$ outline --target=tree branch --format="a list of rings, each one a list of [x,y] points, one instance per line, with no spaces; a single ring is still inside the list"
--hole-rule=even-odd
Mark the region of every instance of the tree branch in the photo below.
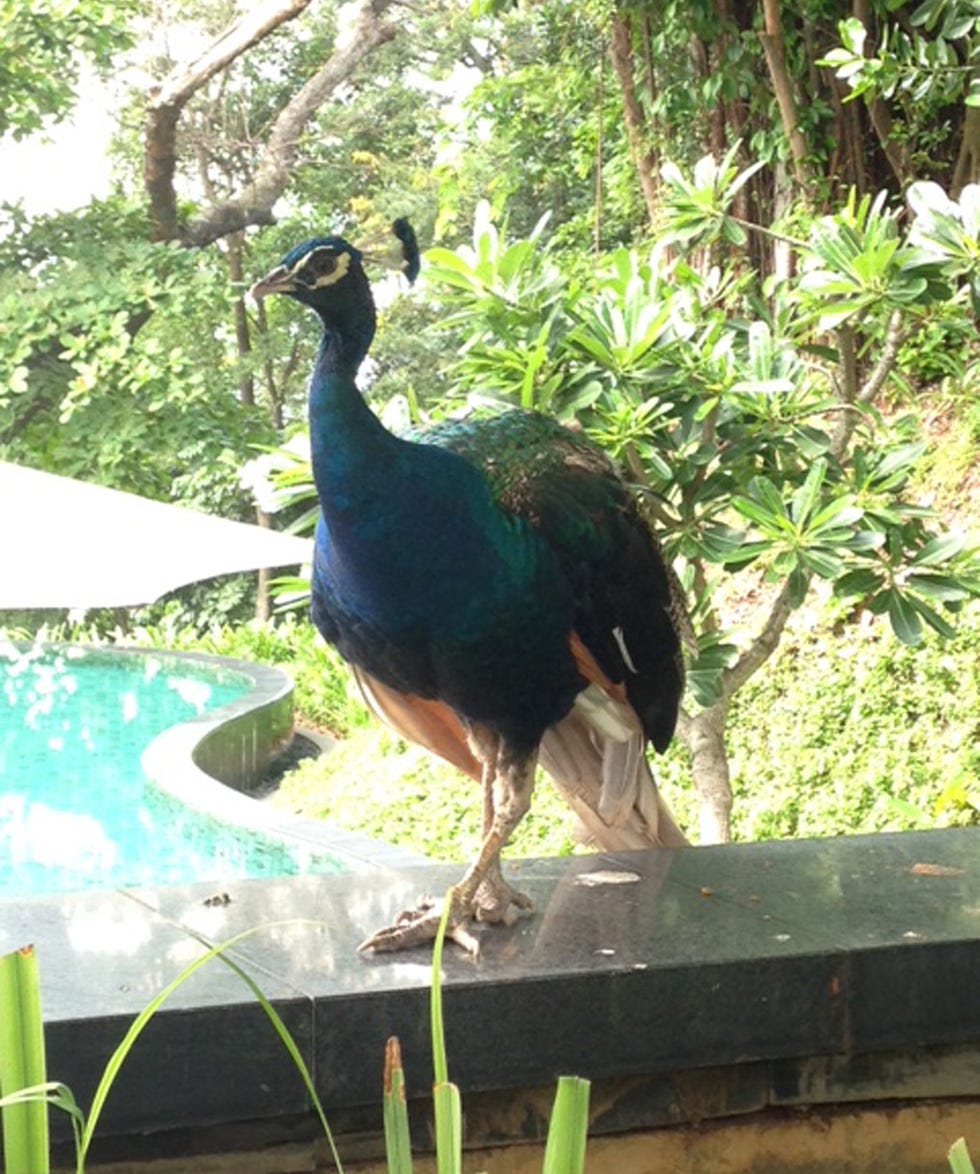
[[[353,72],[364,58],[379,46],[394,38],[399,30],[395,25],[382,23],[379,17],[393,0],[361,0],[357,17],[350,34],[318,71],[281,110],[274,122],[253,179],[235,196],[210,210],[191,224],[183,235],[185,243],[199,248],[227,234],[253,224],[273,223],[272,207],[284,192],[296,160],[300,135],[318,109]]]
[[[778,646],[784,629],[793,609],[790,602],[790,583],[787,579],[774,601],[767,618],[760,632],[731,668],[722,671],[721,682],[724,696],[729,699],[766,662]]]
[[[310,0],[273,0],[247,13],[228,27],[193,64],[175,69],[149,96],[144,141],[144,185],[149,197],[153,239],[172,240],[180,236],[174,178],[176,167],[176,133],[181,111],[192,96],[214,76],[247,50],[308,7]]]

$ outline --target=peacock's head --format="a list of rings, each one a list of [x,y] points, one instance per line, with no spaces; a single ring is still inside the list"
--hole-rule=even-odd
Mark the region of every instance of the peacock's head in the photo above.
[[[251,287],[250,294],[254,299],[274,294],[287,294],[317,309],[325,308],[340,289],[353,283],[364,284],[361,253],[341,237],[317,237],[296,247],[284,256],[279,264]]]
[[[279,264],[251,287],[250,294],[255,299],[275,293],[287,294],[321,312],[327,311],[337,295],[348,295],[350,291],[366,289],[367,283],[362,264],[364,260],[375,260],[399,268],[412,283],[419,272],[419,251],[414,231],[406,219],[401,218],[392,223],[390,241],[398,257],[391,256],[391,248],[362,250],[335,236],[318,237],[297,246],[284,256]]]

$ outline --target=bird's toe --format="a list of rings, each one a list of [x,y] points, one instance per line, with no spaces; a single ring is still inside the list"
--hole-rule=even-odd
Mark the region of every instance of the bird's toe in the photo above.
[[[516,922],[521,911],[533,910],[533,903],[528,896],[509,885],[499,873],[487,875],[481,884],[473,900],[473,912],[477,920],[511,926]]]
[[[436,938],[442,919],[444,903],[425,898],[413,909],[403,911],[397,916],[392,924],[377,931],[359,945],[358,951],[382,953],[393,952],[428,944]],[[451,889],[447,897],[451,905],[447,922],[446,935],[474,959],[479,955],[480,946],[478,937],[470,931],[471,911],[464,902],[460,901],[455,890]]]

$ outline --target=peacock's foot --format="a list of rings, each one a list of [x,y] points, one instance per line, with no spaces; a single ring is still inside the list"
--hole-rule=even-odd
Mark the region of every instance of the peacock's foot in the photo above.
[[[502,923],[507,926],[512,926],[517,920],[520,912],[533,909],[533,903],[527,895],[515,889],[505,881],[497,865],[488,872],[478,889],[473,900],[473,912],[477,920],[493,923]]]
[[[415,908],[401,912],[392,924],[377,931],[358,946],[358,951],[393,952],[426,944],[434,940],[442,920],[445,902],[424,897]],[[467,953],[475,958],[479,953],[479,940],[468,929],[472,919],[472,902],[466,902],[454,887],[448,891],[445,900],[451,902],[447,923],[446,936],[452,939]]]
[[[519,911],[533,908],[530,899],[507,884],[497,868],[486,876],[473,897],[466,899],[463,883],[452,888],[445,895],[450,907],[447,923],[447,937],[453,940],[471,957],[476,958],[480,950],[479,938],[470,931],[473,920],[514,925]],[[392,952],[427,944],[435,939],[444,912],[444,902],[424,898],[416,908],[399,913],[393,924],[378,931],[359,945],[358,951]]]

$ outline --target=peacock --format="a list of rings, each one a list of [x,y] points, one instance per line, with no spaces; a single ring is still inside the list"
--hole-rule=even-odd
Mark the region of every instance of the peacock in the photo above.
[[[494,417],[453,420],[400,436],[386,429],[358,391],[356,374],[376,331],[375,307],[361,251],[336,235],[302,242],[250,290],[253,298],[284,293],[316,311],[323,329],[308,391],[313,475],[321,507],[315,533],[310,612],[317,629],[346,659],[371,710],[401,735],[439,754],[483,786],[483,840],[476,858],[447,896],[449,934],[470,953],[479,952],[472,921],[511,924],[532,902],[503,878],[500,852],[528,810],[538,761],[555,781],[593,842],[607,850],[684,845],[685,839],[658,792],[645,755],[646,743],[663,752],[673,735],[684,679],[681,642],[685,619],[676,582],[627,484],[603,450],[545,415],[512,409]],[[424,900],[362,943],[360,950],[391,951],[423,944],[435,936],[443,909]],[[404,274],[413,281],[420,266],[415,234],[406,220],[393,223]]]

